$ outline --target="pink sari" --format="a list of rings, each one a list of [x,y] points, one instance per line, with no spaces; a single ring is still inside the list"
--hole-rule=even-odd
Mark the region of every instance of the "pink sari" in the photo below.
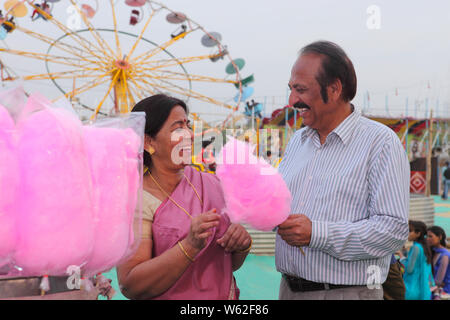
[[[213,233],[204,249],[196,256],[194,261],[172,287],[162,294],[154,299],[163,300],[220,300],[237,299],[238,290],[233,277],[232,268],[232,255],[226,252],[216,242],[225,232],[230,224],[229,218],[223,211],[225,203],[221,186],[217,177],[211,174],[201,173],[190,167],[186,167],[184,173],[194,186],[203,202],[203,207],[189,183],[184,177],[170,196],[187,211],[193,217],[216,207],[218,213],[222,215],[220,225],[213,229]],[[190,217],[168,199],[165,199],[155,212],[152,226],[153,242],[153,257],[158,256],[174,246],[188,235],[191,223]]]

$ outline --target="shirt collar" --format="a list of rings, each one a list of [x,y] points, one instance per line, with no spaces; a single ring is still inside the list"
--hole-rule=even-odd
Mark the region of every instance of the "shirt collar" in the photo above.
[[[352,113],[337,126],[332,132],[334,132],[341,140],[344,144],[345,145],[347,145],[351,138],[356,127],[357,127],[357,123],[361,115],[359,111],[355,109],[355,107],[351,104],[352,109]]]
[[[331,133],[335,133],[341,140],[345,146],[349,142],[354,131],[357,123],[361,115],[360,111],[355,108],[353,104],[351,104],[352,113],[339,124]],[[301,134],[302,143],[309,137],[316,133],[316,130],[311,128],[307,126]]]

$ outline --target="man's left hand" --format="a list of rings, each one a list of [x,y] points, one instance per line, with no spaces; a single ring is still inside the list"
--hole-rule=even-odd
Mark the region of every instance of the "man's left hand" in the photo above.
[[[278,233],[282,239],[292,246],[305,246],[309,245],[311,238],[312,227],[312,223],[310,219],[306,215],[302,214],[292,214],[281,224],[278,227]]]

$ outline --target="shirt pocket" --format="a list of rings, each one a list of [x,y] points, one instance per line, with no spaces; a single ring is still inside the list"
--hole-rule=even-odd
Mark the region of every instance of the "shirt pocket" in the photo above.
[[[367,201],[368,195],[367,184],[363,181],[356,179],[351,176],[345,176],[336,174],[320,178],[316,204],[317,212],[324,220],[336,222],[337,221],[356,221],[365,218],[367,215]]]

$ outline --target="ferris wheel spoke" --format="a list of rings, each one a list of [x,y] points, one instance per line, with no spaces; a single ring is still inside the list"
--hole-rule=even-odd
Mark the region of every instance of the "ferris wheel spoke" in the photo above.
[[[139,92],[138,96],[141,100],[143,99],[142,94],[143,94],[147,92],[153,95],[156,93],[153,87],[144,83],[139,84],[134,78],[131,78],[131,81],[136,88],[135,90],[133,86],[131,86],[138,94]]]
[[[131,92],[134,96],[137,96],[139,100],[142,100],[143,98],[142,94],[140,93],[145,91],[142,87],[138,85],[132,80],[131,82],[133,82],[132,84],[130,83],[128,87]],[[136,90],[133,86],[133,85],[137,87]]]
[[[118,80],[121,73],[119,70],[115,69],[111,70],[111,72],[117,71],[113,78],[106,93],[96,108],[94,113],[91,118],[92,120],[95,119],[101,108],[103,104],[109,95],[112,89],[115,85]]]
[[[131,110],[134,106],[136,104],[132,90],[130,85],[128,85],[127,88],[127,94],[129,103],[128,104],[128,110],[131,111]]]
[[[163,51],[178,41],[182,39],[187,35],[196,30],[197,29],[194,29],[187,31],[171,39],[160,46],[157,47],[151,50],[132,59],[132,63],[134,64],[138,64],[141,62],[147,61],[149,59],[162,51]]]
[[[81,46],[89,52],[101,60],[106,58],[95,54],[92,48],[94,48],[98,51],[103,51],[84,38],[80,36],[77,32],[74,32],[56,19],[52,16],[47,13],[33,3],[35,1],[25,0],[32,7],[40,14],[66,34],[70,36],[74,40]]]
[[[168,85],[164,85],[157,83],[153,82],[153,80],[150,84],[146,79],[140,78],[139,80],[151,86],[154,86],[159,88],[165,90],[178,94],[194,98],[198,100],[214,104],[223,107],[230,109],[234,109],[234,107],[219,101],[215,99],[211,98],[199,93],[192,90],[188,90],[186,89],[171,83],[168,83]]]
[[[96,60],[92,60],[78,47],[73,46],[59,41],[55,41],[55,40],[51,38],[31,30],[24,28],[20,26],[17,26],[16,29],[28,35],[29,36],[54,46],[54,47],[73,55],[78,57],[84,61],[87,61],[93,64],[105,64],[105,61],[100,59]]]
[[[205,55],[201,56],[196,56],[181,58],[166,59],[160,60],[147,61],[134,64],[141,70],[144,71],[152,71],[168,67],[175,66],[188,63],[205,60],[209,59],[212,56],[208,55]],[[144,64],[153,64],[156,66],[147,67],[143,67]]]
[[[146,22],[137,39],[130,50],[127,56],[129,60],[130,56],[131,57],[142,38],[144,33],[146,30],[150,22],[153,18],[155,14],[156,14],[158,10],[151,9],[153,10]]]
[[[79,67],[81,62],[86,62],[80,58],[60,56],[58,56],[47,54],[32,52],[22,51],[10,49],[0,48],[0,52],[3,52],[8,53],[14,55],[18,55],[29,58],[46,61],[70,66]],[[75,61],[79,63],[71,62],[70,61]]]
[[[66,71],[49,73],[41,74],[37,74],[26,76],[23,77],[24,80],[42,80],[63,79],[71,79],[75,77],[77,77],[90,78],[99,76],[99,74],[92,74],[93,72],[102,70],[100,68],[96,68],[87,71],[86,69],[82,69]]]
[[[124,70],[120,70],[121,75],[119,76],[120,82],[116,87],[118,87],[120,95],[121,95],[120,104],[120,111],[121,113],[125,113],[129,112],[129,105],[133,103],[134,99],[129,89],[128,81],[127,80],[127,76]]]
[[[77,88],[74,88],[72,91],[68,92],[54,100],[55,101],[63,97],[67,97],[66,98],[75,96],[85,92],[104,83],[108,81],[108,78],[104,78],[107,76],[111,74],[114,70],[114,69],[103,74],[96,77],[96,78],[89,81],[85,83],[81,86]]]
[[[153,70],[153,71],[161,73],[161,75],[153,75],[152,77],[156,79],[177,80],[187,80],[205,82],[211,82],[226,83],[235,84],[238,82],[231,80],[223,79],[206,76],[200,75],[190,74],[188,75],[184,73],[176,72],[167,70],[163,70],[155,69],[157,70]]]
[[[70,0],[70,1],[77,11],[79,15],[80,15],[91,34],[95,39],[100,47],[103,49],[103,53],[107,56],[107,53],[108,49],[111,54],[111,57],[115,57],[116,55],[108,44],[100,35],[90,22],[88,18],[86,16],[82,11],[78,5],[74,0]]]
[[[118,34],[117,21],[115,10],[115,7],[114,0],[110,0],[110,4],[111,6],[113,19],[114,29],[115,38],[116,44],[116,48],[118,52],[118,57],[121,58],[122,58],[122,51]]]

